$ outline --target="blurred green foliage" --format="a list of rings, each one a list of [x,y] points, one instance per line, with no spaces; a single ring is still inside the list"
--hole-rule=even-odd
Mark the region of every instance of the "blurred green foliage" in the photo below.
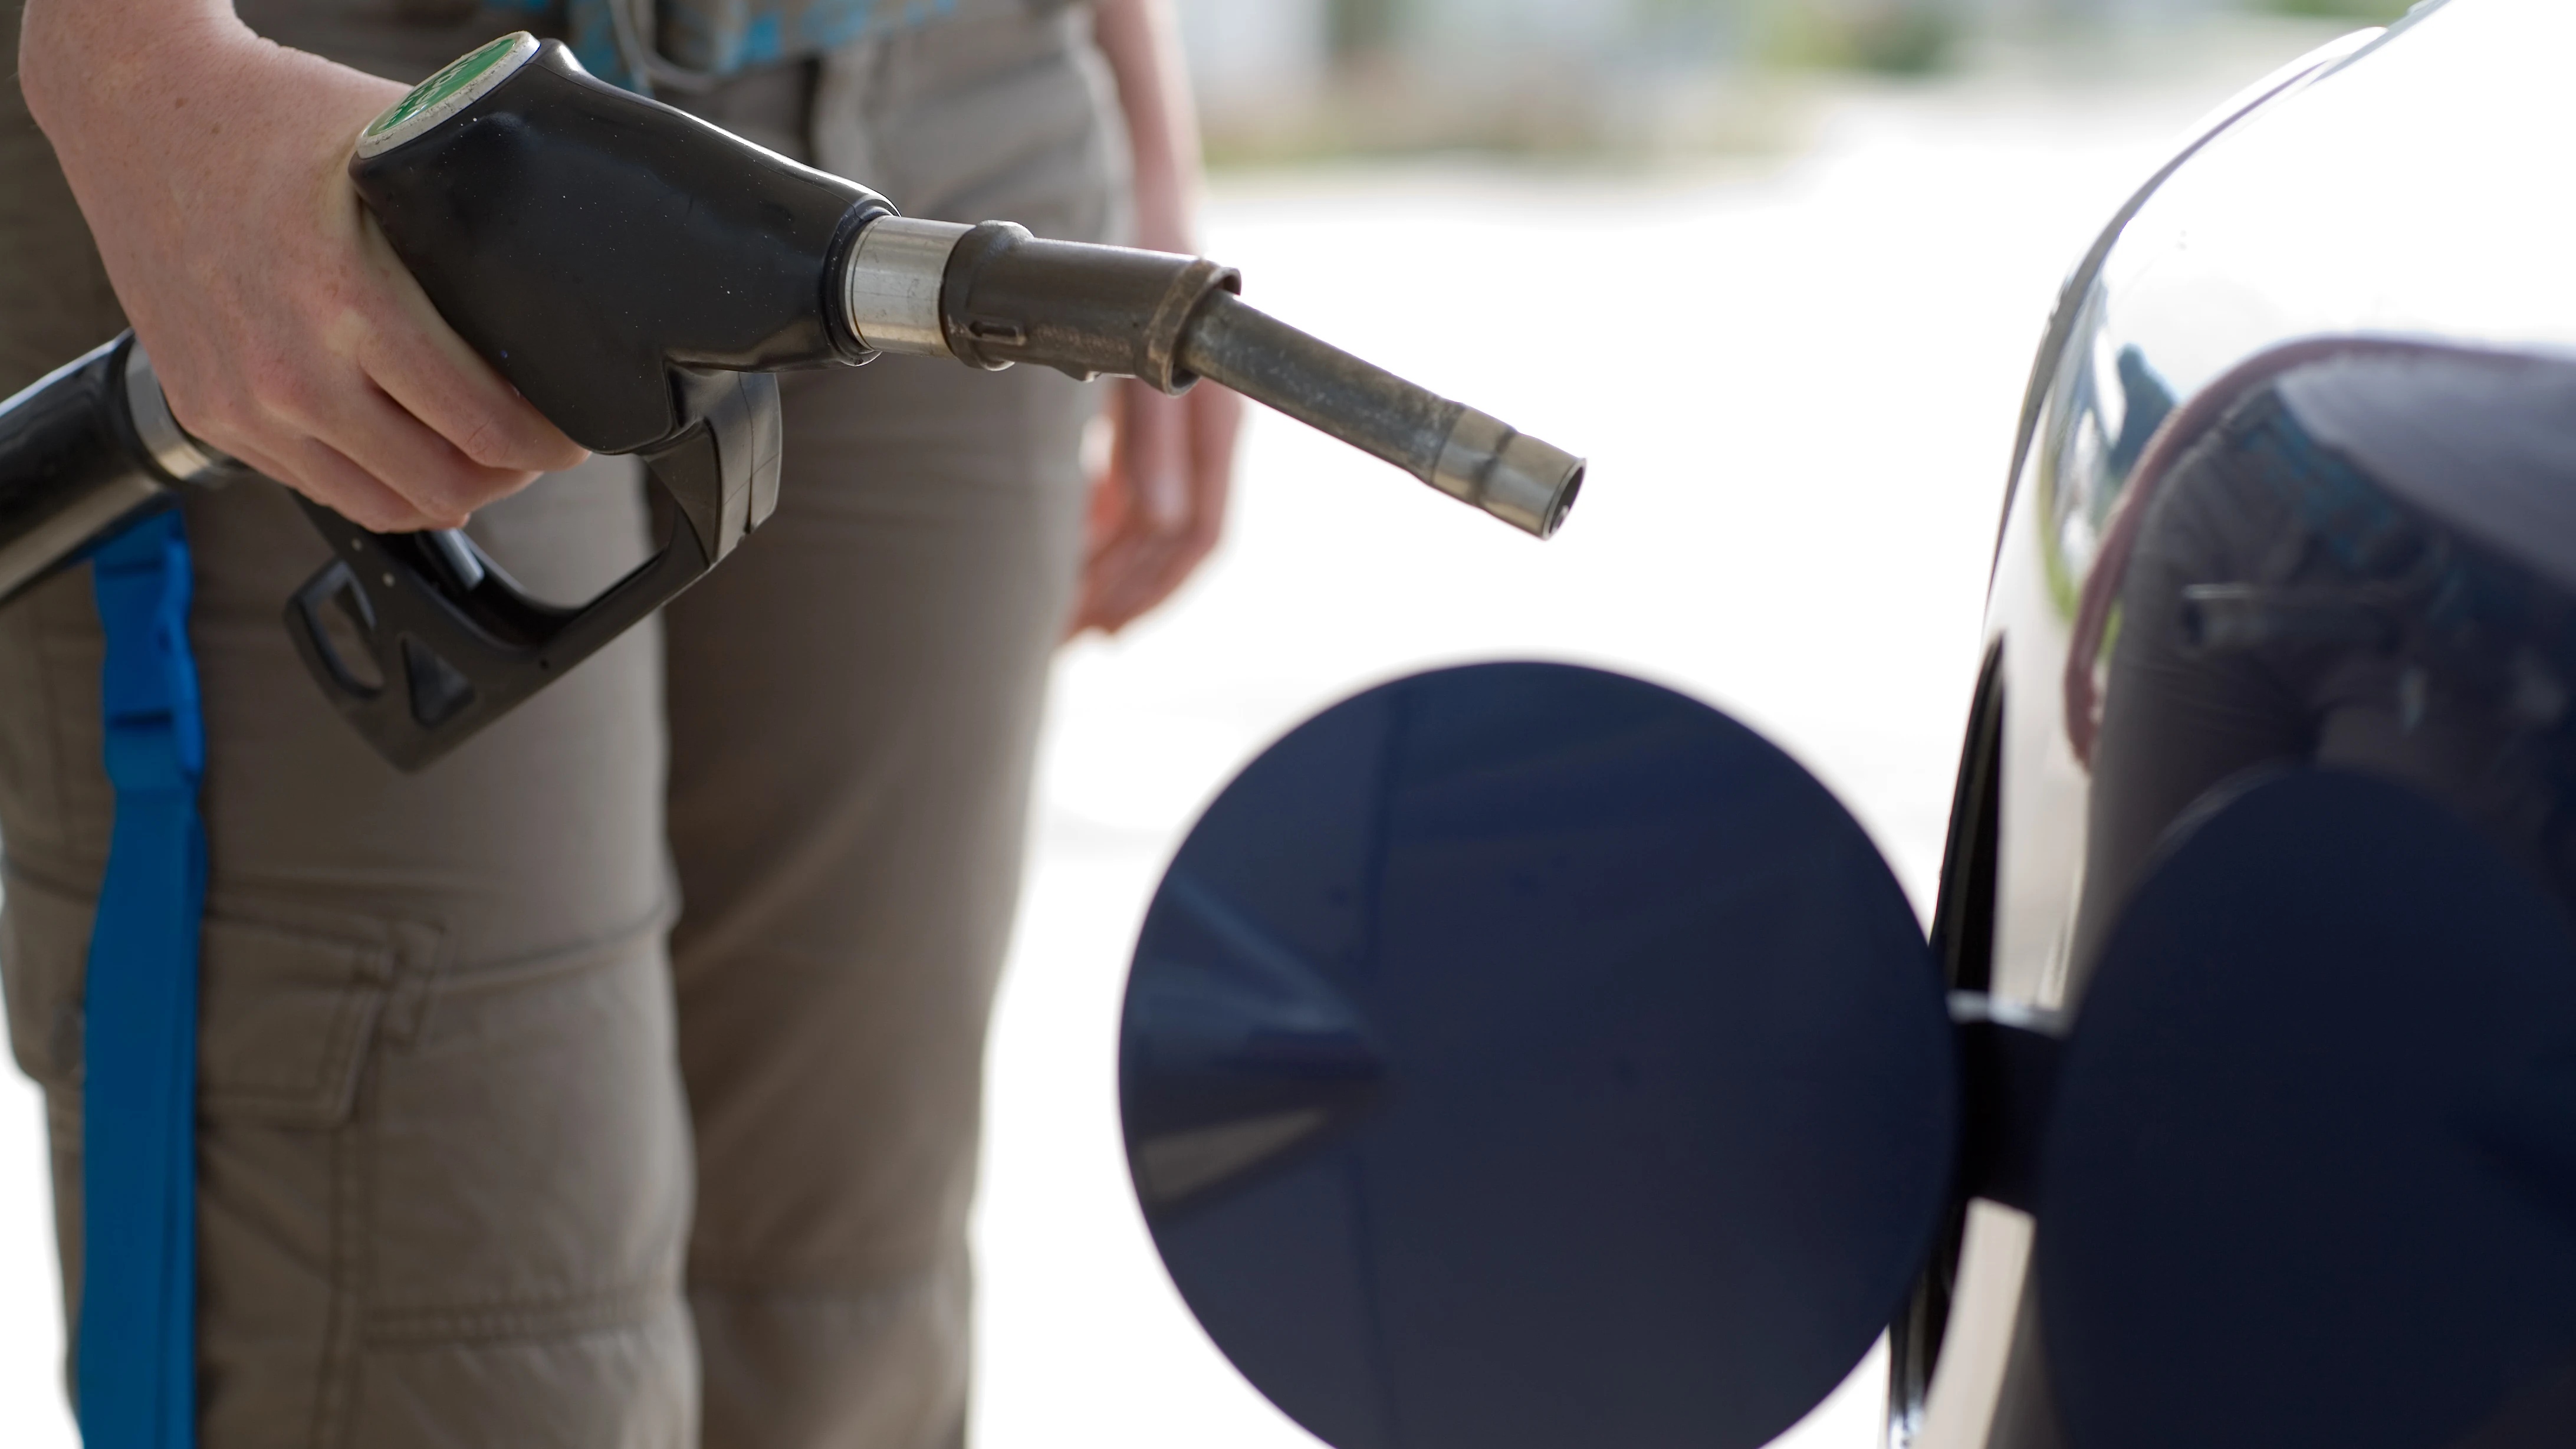
[[[1326,18],[1330,47],[1334,54],[1344,56],[1369,53],[1384,48],[1395,39],[1399,5],[1393,0],[1327,0]]]
[[[1756,54],[1765,60],[1794,67],[1848,68],[1901,76],[1929,75],[1950,64],[1962,29],[1953,7],[1924,0],[1837,0],[1831,4],[1810,0],[1756,0]]]
[[[2290,15],[2386,22],[2401,17],[2409,7],[2411,0],[2268,0],[2266,7],[2274,12]]]
[[[1723,37],[1749,38],[1756,59],[1800,67],[1853,68],[1898,75],[1929,74],[1945,67],[1963,31],[1961,0],[1627,0],[1625,11],[1635,39],[1669,57],[1728,49]],[[1427,7],[1422,0],[1323,0],[1329,52],[1345,61],[1396,52],[1406,46]],[[2290,4],[2370,4],[2374,0],[2281,0]]]
[[[1948,62],[1958,27],[1948,16],[1925,9],[1905,9],[1858,27],[1850,36],[1850,60],[1863,69],[1897,75],[1921,75],[1938,71]]]

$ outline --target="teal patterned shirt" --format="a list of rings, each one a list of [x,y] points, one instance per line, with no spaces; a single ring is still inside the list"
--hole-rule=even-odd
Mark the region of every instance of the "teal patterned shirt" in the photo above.
[[[663,58],[687,69],[721,75],[760,65],[810,57],[871,36],[926,24],[956,15],[960,0],[658,0],[658,48]],[[638,90],[636,73],[621,50],[608,8],[610,0],[563,0],[568,44],[585,67],[601,78]],[[515,0],[528,9],[551,9],[548,0]]]

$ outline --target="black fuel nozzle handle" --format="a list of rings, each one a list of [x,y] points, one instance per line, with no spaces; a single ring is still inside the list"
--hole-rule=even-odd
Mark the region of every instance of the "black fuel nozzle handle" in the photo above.
[[[568,608],[528,595],[461,530],[379,535],[300,495],[306,514],[336,555],[292,596],[286,610],[290,632],[308,670],[362,735],[396,767],[415,771],[447,752],[614,640],[705,574],[772,510],[782,443],[776,381],[766,373],[690,372],[678,379],[690,425],[677,441],[644,453],[659,544],[649,558],[591,601]],[[333,610],[358,644],[358,659],[344,651],[331,628]]]
[[[314,679],[381,755],[408,770],[432,761],[620,635],[722,561],[776,506],[781,431],[773,370],[864,359],[826,284],[859,231],[893,209],[871,191],[753,146],[683,113],[595,80],[560,45],[517,34],[490,43],[427,80],[362,134],[348,172],[379,228],[449,325],[558,428],[593,452],[642,455],[652,488],[659,539],[650,558],[592,601],[566,608],[532,598],[460,534],[375,534],[309,502],[305,509],[336,557],[289,601],[287,623]]]
[[[288,604],[287,623],[316,681],[383,756],[408,769],[427,764],[618,636],[729,555],[775,508],[781,440],[774,370],[864,361],[877,350],[929,354],[992,369],[1030,361],[1084,377],[1123,373],[1177,394],[1205,376],[1308,422],[1542,538],[1559,524],[1584,475],[1581,460],[1319,342],[1239,302],[1235,272],[1200,258],[1038,239],[1005,221],[970,226],[901,218],[882,197],[588,76],[564,48],[520,33],[491,42],[426,81],[363,132],[348,170],[375,223],[448,323],[552,422],[593,452],[641,455],[651,481],[660,539],[651,558],[594,600],[569,609],[529,597],[460,533],[378,535],[307,503],[334,557]],[[124,337],[0,404],[0,600],[191,482],[219,481],[237,467],[186,435],[173,418],[140,348]]]
[[[895,209],[869,189],[786,159],[682,112],[590,77],[564,46],[518,33],[490,43],[427,81],[362,133],[348,169],[355,188],[397,254],[450,326],[562,431],[597,453],[649,453],[674,441],[693,424],[683,371],[756,372],[863,360],[868,350],[848,325],[830,283],[862,230]]]
[[[1005,220],[975,225],[905,218],[868,189],[788,161],[681,113],[590,78],[562,47],[512,36],[466,58],[370,129],[350,170],[388,237],[450,323],[561,428],[598,452],[638,451],[676,431],[661,381],[674,365],[743,370],[857,361],[878,350],[949,357],[985,369],[1030,361],[1081,376],[1130,375],[1175,394],[1206,376],[1408,470],[1421,480],[1544,538],[1561,522],[1583,479],[1582,460],[1321,342],[1239,301],[1239,273],[1203,258],[1039,238]]]
[[[1020,226],[906,220],[874,192],[767,152],[688,115],[591,78],[562,46],[517,34],[491,43],[428,80],[363,134],[349,173],[388,241],[453,328],[563,431],[595,452],[644,454],[674,525],[653,560],[592,604],[566,611],[529,600],[497,570],[454,545],[372,535],[314,511],[343,557],[299,594],[288,615],[317,679],[385,755],[410,767],[433,758],[688,586],[768,516],[777,482],[775,391],[746,381],[726,393],[715,380],[868,358],[876,350],[933,354],[992,369],[1030,361],[1079,375],[1128,374],[1177,394],[1205,375],[1348,441],[1542,538],[1560,523],[1583,477],[1582,461],[1319,342],[1238,302],[1236,272],[1200,258],[1036,239]],[[367,642],[373,670],[345,668],[325,631],[325,601],[336,597]]]

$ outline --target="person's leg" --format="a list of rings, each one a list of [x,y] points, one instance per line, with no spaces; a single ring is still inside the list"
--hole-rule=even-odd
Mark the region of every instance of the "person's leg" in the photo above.
[[[963,1424],[969,1285],[964,1229],[974,1178],[985,1022],[1016,896],[1028,779],[1047,657],[1071,592],[1079,491],[1068,464],[1048,476],[1033,457],[1051,446],[1070,454],[1081,423],[1062,377],[944,375],[922,367],[871,367],[866,374],[794,378],[789,397],[809,413],[790,433],[781,509],[762,534],[671,610],[672,827],[686,908],[673,940],[683,1063],[699,1147],[699,1205],[688,1275],[705,1376],[707,1449],[935,1449]]]
[[[191,501],[186,518],[199,568],[191,631],[206,695],[211,891],[203,945],[198,1180],[200,1432],[205,1449],[694,1445],[696,1371],[679,1281],[691,1178],[661,929],[672,908],[662,838],[659,640],[643,629],[421,775],[401,776],[374,756],[303,674],[280,617],[288,595],[328,554],[282,488],[248,481]],[[80,1294],[82,1011],[86,946],[114,802],[101,766],[100,632],[86,569],[72,569],[0,610],[0,841],[7,867],[0,950],[13,1050],[48,1099],[68,1309]],[[0,391],[104,340],[122,324],[75,211],[12,87],[0,107]],[[629,468],[611,465],[548,479],[478,520],[478,532],[534,586],[568,594],[596,585],[638,551],[643,515]]]
[[[1092,390],[1035,368],[990,375],[924,359],[887,357],[859,370],[787,375],[786,469],[777,517],[669,612],[672,836],[686,907],[673,941],[683,1064],[699,1147],[699,1200],[688,1282],[703,1359],[706,1449],[940,1449],[963,1436],[971,1283],[964,1231],[974,1177],[985,1023],[1017,891],[1030,767],[1048,660],[1065,618],[1080,547],[1079,435],[1094,405]],[[1057,31],[1041,28],[974,32],[961,23],[859,59],[905,78],[902,92],[833,92],[847,55],[826,65],[826,95],[873,112],[870,137],[825,134],[826,150],[876,149],[883,161],[856,179],[886,186],[911,214],[997,216],[1104,231],[1115,207],[1099,95]],[[974,137],[1020,136],[966,155],[911,119],[959,93],[978,97]]]
[[[690,1445],[695,1375],[677,1285],[689,1174],[661,933],[669,909],[659,843],[655,641],[642,631],[421,776],[399,776],[369,752],[304,675],[278,617],[282,599],[325,555],[281,489],[246,483],[188,510],[199,570],[192,630],[206,693],[211,887],[202,956],[199,1182],[201,1432],[204,1445]],[[5,958],[14,1044],[51,1106],[67,1293],[78,1303],[80,982],[111,802],[100,768],[97,620],[78,570],[0,614],[0,833],[7,846]],[[489,523],[496,552],[526,557],[602,527],[637,527],[631,487],[615,477],[545,479],[551,494]]]

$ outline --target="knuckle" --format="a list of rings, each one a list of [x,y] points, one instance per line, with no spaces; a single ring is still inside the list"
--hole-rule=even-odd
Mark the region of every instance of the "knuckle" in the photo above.
[[[441,516],[461,518],[518,490],[535,477],[532,471],[495,468],[459,458],[429,481],[429,486],[415,491],[414,503]]]
[[[245,451],[245,444],[259,437],[261,432],[247,407],[234,395],[226,393],[181,395],[170,391],[166,396],[172,417],[191,435],[237,454]]]
[[[464,458],[473,464],[489,468],[505,467],[510,461],[510,440],[496,420],[487,416],[474,419],[451,441]]]
[[[470,511],[479,501],[466,484],[456,478],[423,474],[406,479],[401,491],[405,500],[421,518],[441,517]]]
[[[527,417],[504,417],[487,414],[474,419],[453,442],[463,456],[481,467],[517,475],[562,469],[578,463],[587,453],[530,412]],[[507,487],[515,487],[525,480],[515,477]]]
[[[305,490],[318,502],[365,528],[378,532],[398,532],[419,526],[416,515],[392,495],[341,487],[316,487]]]
[[[234,388],[240,410],[249,416],[242,421],[251,427],[274,420],[290,423],[309,430],[311,422],[322,413],[320,390],[304,370],[274,358],[248,358]]]
[[[299,391],[301,386],[300,370],[292,366],[287,358],[272,349],[254,349],[239,358],[233,374],[235,391],[251,400],[263,402],[286,397]]]

